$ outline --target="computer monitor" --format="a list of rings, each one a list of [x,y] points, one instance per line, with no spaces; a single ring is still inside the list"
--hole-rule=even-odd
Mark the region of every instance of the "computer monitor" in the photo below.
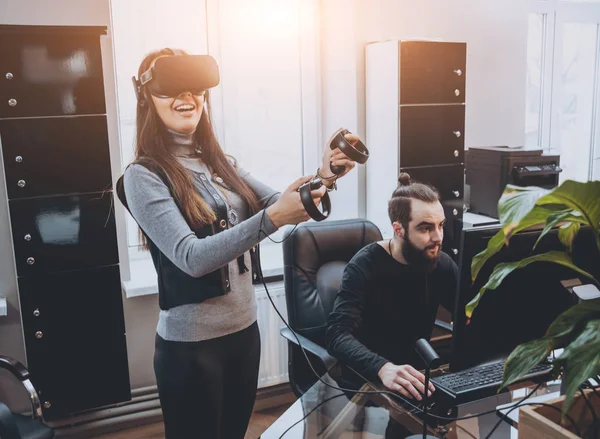
[[[450,370],[454,372],[489,361],[508,356],[517,345],[543,336],[554,319],[565,310],[576,303],[574,297],[560,281],[578,278],[583,283],[591,283],[588,279],[565,267],[550,262],[536,262],[515,271],[505,278],[497,289],[486,291],[468,324],[465,313],[465,305],[471,301],[488,279],[496,263],[520,260],[533,254],[556,250],[564,251],[564,247],[559,241],[557,228],[550,231],[540,242],[533,253],[532,249],[542,229],[519,232],[511,238],[509,243],[485,264],[473,284],[471,280],[471,263],[474,256],[486,248],[489,240],[498,232],[500,225],[463,229],[461,239],[459,272],[454,315]],[[591,228],[585,227],[580,230],[573,247],[573,259],[578,266],[598,277],[600,259]]]

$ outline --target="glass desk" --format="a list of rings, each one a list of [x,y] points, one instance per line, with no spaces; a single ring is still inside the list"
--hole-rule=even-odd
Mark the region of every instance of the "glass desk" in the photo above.
[[[385,390],[382,385],[369,382],[348,367],[341,372],[325,374],[322,378],[323,382],[318,381],[261,435],[260,439],[338,438],[345,439],[402,439],[412,434],[421,434],[423,429],[422,414],[411,408],[400,399],[390,394],[363,394],[355,392],[343,392],[328,385],[362,391],[374,391]],[[527,382],[512,390],[452,408],[446,405],[442,408],[432,397],[433,404],[429,404],[434,414],[454,418],[490,411],[492,413],[474,418],[456,421],[432,419],[428,417],[428,434],[441,438],[451,439],[466,438],[485,438],[501,418],[496,412],[496,406],[519,401],[534,389],[538,384]],[[490,438],[497,439],[517,438],[517,430],[503,420]],[[557,391],[560,384],[543,384],[536,392],[535,396]],[[346,381],[350,376],[353,384]],[[441,373],[441,369],[432,373]]]

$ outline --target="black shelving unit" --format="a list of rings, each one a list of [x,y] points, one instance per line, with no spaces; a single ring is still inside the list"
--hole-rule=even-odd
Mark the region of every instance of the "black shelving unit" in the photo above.
[[[131,398],[114,208],[100,39],[107,32],[105,27],[37,26],[0,26],[0,132],[19,296],[27,358],[27,365],[40,396],[46,419],[57,419],[80,411],[125,401]]]
[[[458,262],[464,200],[464,159],[466,44],[457,42],[417,41],[386,41],[368,44],[366,50],[366,111],[367,139],[371,154],[367,167],[367,217],[375,222],[385,235],[391,232],[387,210],[387,203],[395,187],[400,172],[408,172],[414,180],[433,185],[438,189],[446,216],[446,223],[443,249]]]

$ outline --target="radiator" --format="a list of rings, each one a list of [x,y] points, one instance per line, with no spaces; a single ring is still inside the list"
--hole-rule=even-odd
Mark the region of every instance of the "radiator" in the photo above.
[[[258,387],[266,387],[288,382],[288,369],[287,365],[288,361],[287,342],[279,333],[281,327],[285,325],[275,311],[262,285],[256,285],[257,319],[261,336],[261,356],[259,372]],[[275,282],[267,285],[269,293],[275,305],[283,317],[287,320],[287,312],[283,282]]]

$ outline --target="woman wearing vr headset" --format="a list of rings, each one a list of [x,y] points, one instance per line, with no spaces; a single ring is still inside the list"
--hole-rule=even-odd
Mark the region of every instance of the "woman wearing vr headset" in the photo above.
[[[294,225],[309,219],[297,189],[314,176],[298,178],[283,192],[279,193],[255,179],[222,151],[215,137],[211,123],[208,89],[219,83],[218,69],[212,57],[187,55],[183,52],[164,49],[150,54],[142,61],[134,82],[138,99],[135,159],[117,184],[117,193],[140,227],[143,244],[151,253],[158,276],[160,311],[156,335],[154,365],[167,438],[212,438],[243,439],[255,401],[260,355],[260,338],[257,324],[253,280],[257,278],[257,243],[261,240],[285,225]],[[339,177],[350,171],[356,164],[339,150],[325,147],[319,175],[327,186],[336,182],[328,164],[346,167]],[[328,187],[322,187],[311,192],[316,205]],[[347,141],[358,142],[358,136],[346,135]]]

